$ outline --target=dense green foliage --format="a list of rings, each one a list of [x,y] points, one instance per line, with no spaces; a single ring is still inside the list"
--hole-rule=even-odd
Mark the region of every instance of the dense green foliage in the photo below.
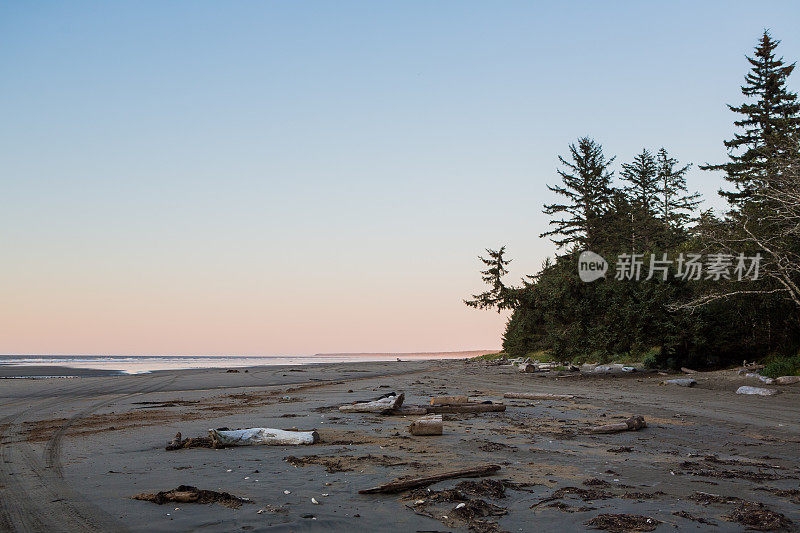
[[[800,346],[800,140],[800,106],[785,84],[794,67],[775,57],[777,42],[764,31],[741,91],[748,102],[730,109],[742,116],[734,124],[743,131],[725,143],[730,152],[729,162],[700,168],[722,172],[735,191],[722,193],[729,201],[732,209],[722,217],[698,212],[699,196],[688,192],[685,177],[688,169],[661,147],[656,154],[644,148],[632,161],[623,163],[615,183],[612,157],[607,157],[600,143],[585,137],[570,145],[568,155],[560,158],[559,184],[549,186],[563,201],[544,206],[544,213],[553,216],[550,230],[542,234],[559,246],[559,253],[519,287],[505,285],[502,278],[507,271],[504,247],[481,259],[488,268],[482,273],[489,289],[466,303],[479,308],[513,309],[503,337],[503,352],[518,357],[541,349],[562,360],[646,359],[651,365],[707,367],[766,357],[776,357],[773,370],[777,372],[781,355],[796,355]],[[578,276],[578,259],[582,250],[597,252],[609,262],[605,278],[586,283]],[[701,253],[705,267],[713,254],[726,268],[705,270],[697,277],[690,267]],[[738,255],[763,257],[759,278],[746,277],[748,265]],[[640,261],[640,275],[616,263],[625,253],[632,266]]]

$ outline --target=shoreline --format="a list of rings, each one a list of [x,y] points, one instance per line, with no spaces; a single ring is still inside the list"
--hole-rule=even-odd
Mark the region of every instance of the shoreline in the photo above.
[[[782,386],[780,395],[767,398],[735,395],[736,387],[754,382],[731,371],[699,372],[695,388],[660,386],[663,376],[651,374],[560,379],[476,361],[433,360],[250,367],[234,374],[220,369],[165,370],[146,374],[87,377],[65,380],[6,381],[0,392],[0,439],[2,443],[0,529],[25,529],[69,523],[78,529],[173,531],[199,530],[224,531],[274,528],[285,531],[319,531],[361,528],[391,531],[437,530],[466,531],[478,521],[496,523],[498,530],[560,530],[583,530],[587,521],[605,512],[649,516],[662,523],[658,532],[697,526],[686,514],[716,523],[719,531],[739,531],[743,527],[726,519],[735,504],[700,504],[691,499],[698,491],[759,502],[799,523],[800,510],[791,499],[800,471],[795,451],[800,443],[800,386]],[[398,478],[483,465],[500,464],[500,472],[484,480],[505,481],[504,498],[484,495],[477,498],[503,509],[505,514],[452,522],[455,501],[413,505],[419,495],[360,495],[357,491]],[[415,417],[340,412],[338,406],[392,392],[405,392],[407,406],[424,405],[435,395],[463,395],[506,404],[506,412],[444,415],[443,436],[412,437],[406,428]],[[219,449],[195,448],[167,451],[164,446],[179,432],[186,437],[207,436],[209,428],[264,427],[318,431],[321,441],[309,446],[256,446]],[[253,501],[234,509],[215,504],[182,503],[162,505],[131,499],[135,494],[172,490],[181,484],[225,492]],[[611,435],[587,434],[589,426],[617,422],[634,414],[645,416],[648,428]],[[534,392],[575,395],[565,402],[503,399],[504,392]],[[432,484],[433,491],[456,487],[461,479]],[[577,498],[572,488],[595,491]],[[563,497],[550,501],[562,489],[569,489]]]
[[[412,362],[442,360],[460,360],[498,352],[498,350],[466,350],[447,352],[373,353],[335,353],[306,356],[95,356],[0,356],[0,379],[9,378],[21,379],[28,378],[57,378],[64,377],[122,375],[138,375],[171,370],[224,369],[239,369],[284,366],[302,366],[324,364],[353,364],[375,362]],[[47,361],[53,360],[52,364],[34,362],[38,360]],[[17,363],[16,359],[24,362]]]

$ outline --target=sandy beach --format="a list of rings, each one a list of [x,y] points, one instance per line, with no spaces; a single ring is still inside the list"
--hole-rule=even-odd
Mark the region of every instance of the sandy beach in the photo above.
[[[696,530],[742,531],[732,513],[745,502],[759,502],[799,523],[800,385],[780,387],[781,394],[769,398],[735,395],[738,386],[759,384],[730,370],[696,374],[697,387],[661,386],[664,375],[642,373],[620,376],[546,376],[473,361],[453,360],[262,367],[230,372],[223,368],[59,379],[0,379],[0,432],[2,436],[0,530],[97,531],[232,531],[241,530],[322,531],[358,528],[365,531],[557,531],[586,529],[587,522],[604,513],[625,513],[650,517],[655,531]],[[413,417],[338,412],[338,406],[391,392],[405,392],[407,405],[426,404],[435,395],[461,395],[506,403],[506,412],[445,415],[443,436],[411,436],[406,429]],[[318,431],[322,442],[307,446],[261,446],[165,451],[165,445],[179,431],[184,437],[208,435],[208,428],[264,427]],[[360,495],[356,492],[404,476],[416,476],[486,464],[502,466],[495,475],[465,484],[463,478],[444,481],[416,491],[389,495]],[[217,504],[158,504],[131,499],[137,493],[165,491],[184,484],[250,499],[236,509]],[[588,434],[589,426],[620,421],[634,414],[644,415],[648,428],[609,435]],[[502,399],[505,392],[537,392],[575,395],[572,400],[540,401]],[[469,516],[454,509],[465,502],[488,516]],[[458,486],[459,494],[437,492]]]

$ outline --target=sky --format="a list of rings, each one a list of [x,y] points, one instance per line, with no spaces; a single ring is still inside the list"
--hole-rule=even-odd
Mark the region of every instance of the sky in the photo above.
[[[557,182],[557,156],[580,136],[591,135],[622,163],[646,147],[653,151],[663,146],[682,162],[721,162],[734,117],[725,105],[742,103],[739,87],[748,67],[746,59],[764,28],[783,41],[778,51],[791,61],[800,59],[800,5],[796,2],[479,2],[454,0],[434,2],[202,2],[49,2],[5,1],[0,8],[0,354],[308,354],[322,352],[409,352],[499,348],[506,315],[466,308],[461,299],[482,290],[477,255],[505,244],[512,259],[509,283],[536,272],[554,245],[538,236],[548,227],[540,206],[554,199],[546,186]],[[722,177],[692,168],[688,185],[704,194],[707,208],[725,208],[716,195]],[[800,72],[789,83],[800,89]]]

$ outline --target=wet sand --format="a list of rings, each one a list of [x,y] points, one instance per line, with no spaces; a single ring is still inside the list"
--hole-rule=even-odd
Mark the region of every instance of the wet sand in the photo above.
[[[250,368],[229,374],[224,368],[46,380],[0,379],[0,434],[3,440],[0,467],[0,530],[39,531],[226,531],[249,530],[302,531],[468,531],[546,531],[585,530],[587,522],[605,513],[628,513],[652,518],[656,531],[705,530],[742,531],[744,526],[732,520],[741,501],[760,502],[798,524],[800,520],[800,385],[781,387],[778,397],[736,396],[738,385],[761,385],[729,371],[694,374],[698,387],[659,386],[665,376],[642,375],[561,378],[519,373],[515,369],[461,361],[417,361]],[[460,395],[505,402],[506,412],[444,415],[444,436],[413,437],[405,429],[414,417],[340,413],[337,406],[391,391],[406,392],[406,405],[426,403],[432,395]],[[360,495],[356,492],[406,475],[419,475],[491,463],[503,468],[489,480],[506,480],[505,488],[486,494],[434,494]],[[185,436],[206,436],[210,427],[254,427],[317,429],[323,440],[312,446],[165,450],[165,444],[179,431]],[[236,509],[216,504],[157,504],[131,499],[135,494],[173,489],[181,484],[225,492],[252,500]],[[649,426],[641,431],[606,435],[587,434],[588,426],[619,421],[633,414],[643,414]],[[576,395],[569,401],[502,400],[503,392],[544,392]],[[467,501],[467,508],[495,509],[492,516],[463,519],[454,507]],[[457,486],[463,479],[432,484],[432,492]],[[475,498],[503,509],[475,505]]]

